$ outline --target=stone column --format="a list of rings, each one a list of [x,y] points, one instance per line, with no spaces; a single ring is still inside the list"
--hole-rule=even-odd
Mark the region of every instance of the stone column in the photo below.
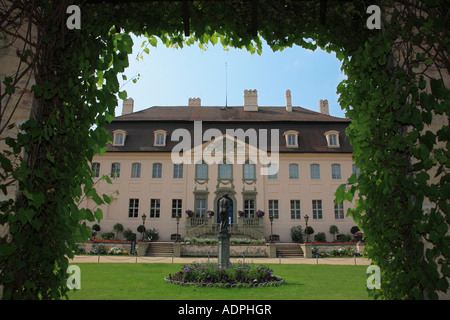
[[[225,234],[219,233],[218,236],[218,264],[223,268],[228,268],[230,265],[230,234]]]
[[[173,251],[174,257],[181,257],[181,243],[177,242],[175,242],[173,246]]]
[[[273,243],[269,243],[269,258],[276,258],[276,245]]]

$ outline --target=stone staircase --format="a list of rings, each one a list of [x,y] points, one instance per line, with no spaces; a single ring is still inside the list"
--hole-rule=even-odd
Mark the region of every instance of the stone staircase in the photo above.
[[[304,257],[304,254],[301,248],[298,244],[292,243],[279,243],[281,244],[276,244],[276,256],[279,257],[295,258],[296,257]]]
[[[148,248],[147,246],[146,255],[147,256],[167,257],[172,256],[173,252],[173,242],[150,242]]]

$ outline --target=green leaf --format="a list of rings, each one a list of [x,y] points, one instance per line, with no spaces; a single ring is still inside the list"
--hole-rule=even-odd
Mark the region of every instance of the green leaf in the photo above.
[[[99,223],[103,218],[103,214],[101,209],[97,209],[94,213],[95,220],[96,218]]]
[[[149,41],[150,45],[152,45],[154,47],[158,46],[157,45],[157,40],[153,35],[150,39],[149,37]]]
[[[127,93],[124,89],[124,91],[120,91],[118,95],[121,100],[126,100],[127,98]]]
[[[17,248],[14,243],[11,243],[5,242],[0,244],[0,258],[7,257],[11,255]]]

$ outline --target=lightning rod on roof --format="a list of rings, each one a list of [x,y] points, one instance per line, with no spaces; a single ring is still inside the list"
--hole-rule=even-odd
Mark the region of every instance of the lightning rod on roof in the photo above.
[[[225,103],[225,108],[227,108],[227,62],[225,62],[226,79],[225,83],[226,81],[225,86],[226,87],[225,90],[226,88],[225,92],[226,90],[225,95],[226,100]]]

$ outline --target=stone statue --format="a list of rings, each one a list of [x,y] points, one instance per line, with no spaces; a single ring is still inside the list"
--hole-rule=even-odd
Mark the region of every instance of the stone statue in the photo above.
[[[229,201],[227,198],[228,194],[223,194],[220,200],[219,201],[219,213],[221,222],[220,229],[220,233],[225,234],[229,233],[228,232],[229,222],[228,213],[229,205]]]

